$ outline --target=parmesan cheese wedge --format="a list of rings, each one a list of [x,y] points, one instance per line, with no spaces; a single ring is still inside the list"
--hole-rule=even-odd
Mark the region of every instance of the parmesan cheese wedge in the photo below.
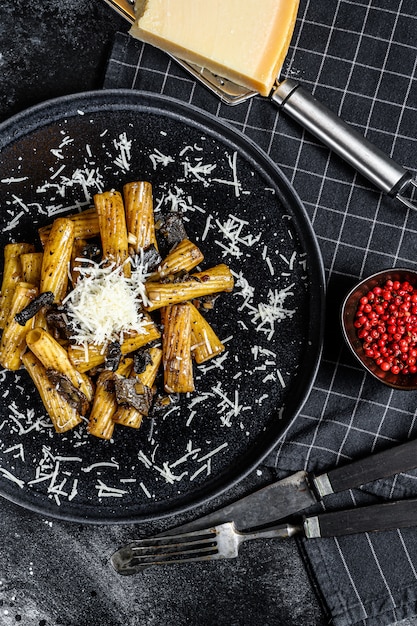
[[[130,35],[155,46],[185,61],[196,64],[220,76],[265,96],[269,94],[280,71],[289,47],[295,24],[299,4],[299,0],[136,0],[135,7],[136,20],[130,31]]]

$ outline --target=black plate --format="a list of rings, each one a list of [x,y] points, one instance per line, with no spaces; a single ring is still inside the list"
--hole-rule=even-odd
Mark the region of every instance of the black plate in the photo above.
[[[158,419],[146,421],[138,431],[118,426],[110,443],[87,435],[84,425],[65,435],[55,435],[26,372],[1,372],[0,494],[25,507],[58,518],[87,522],[128,522],[155,519],[188,509],[219,494],[251,471],[269,453],[300,410],[311,387],[321,353],[324,291],[324,275],[318,246],[302,204],[280,170],[242,134],[201,111],[171,99],[144,93],[118,90],[82,94],[51,101],[21,113],[0,126],[0,165],[1,247],[11,241],[39,242],[36,228],[52,221],[55,216],[89,206],[94,192],[122,187],[125,182],[143,179],[153,182],[156,209],[180,204],[185,212],[189,237],[199,244],[205,255],[203,268],[225,261],[236,275],[234,294],[223,295],[209,318],[221,338],[227,340],[226,354],[196,370],[196,391]],[[262,308],[268,315],[259,317]]]

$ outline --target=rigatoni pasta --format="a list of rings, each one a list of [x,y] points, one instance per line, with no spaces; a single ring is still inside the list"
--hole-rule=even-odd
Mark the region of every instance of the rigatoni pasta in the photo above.
[[[98,215],[95,207],[91,207],[83,211],[66,216],[66,218],[72,221],[74,228],[74,237],[79,238],[90,239],[98,236],[100,232]],[[38,233],[43,247],[44,247],[49,236],[52,226],[52,224],[39,228]]]
[[[103,259],[118,266],[123,266],[123,271],[126,276],[130,275],[130,264],[126,263],[128,256],[128,240],[126,222],[126,217],[121,192],[110,191],[94,195],[94,201],[98,216],[101,241],[103,252]]]
[[[202,313],[206,306],[204,299],[233,289],[233,277],[228,266],[222,263],[201,271],[204,256],[199,247],[189,239],[182,225],[178,226],[178,215],[169,215],[165,224],[176,223],[175,236],[155,220],[151,182],[139,181],[124,185],[123,193],[113,190],[94,195],[94,206],[82,212],[55,219],[52,224],[38,230],[43,250],[37,251],[32,243],[6,245],[1,297],[0,323],[4,330],[0,345],[0,365],[14,371],[24,365],[35,385],[57,433],[65,432],[85,421],[87,433],[105,440],[112,439],[116,425],[139,429],[145,418],[152,415],[154,403],[166,407],[177,394],[190,394],[195,390],[194,365],[203,363],[224,351],[224,345]],[[170,249],[162,259],[159,255],[162,248],[157,237],[164,238],[167,232]]]
[[[18,282],[24,281],[21,259],[21,255],[27,252],[33,252],[35,249],[34,245],[25,243],[12,243],[6,245],[4,251],[4,267],[1,290],[0,305],[0,328],[4,328],[6,320],[8,316],[15,288]]]
[[[165,391],[169,393],[186,393],[194,391],[194,384],[191,351],[191,319],[189,303],[185,302],[181,303],[162,308],[163,339],[163,346],[164,384]]]
[[[20,312],[34,300],[38,293],[38,289],[33,285],[29,283],[19,282],[16,286],[14,291],[10,309],[5,325],[0,344],[0,363],[5,369],[16,370],[20,369],[22,363],[21,358],[26,348],[26,339],[28,332],[32,329],[34,321],[30,319],[22,326],[16,319],[16,315]]]
[[[153,201],[152,186],[150,182],[146,181],[138,181],[125,184],[123,188],[123,192],[125,207],[128,238],[128,242],[136,254],[142,249],[145,250],[152,245],[158,250],[158,245],[155,230],[155,224],[153,208]]]
[[[44,405],[50,417],[56,432],[61,433],[70,430],[82,422],[82,419],[76,408],[56,389],[56,385],[52,382],[48,376],[45,368],[32,352],[28,350],[23,356],[22,360],[25,367],[33,381],[40,395]]]
[[[71,220],[64,218],[57,218],[54,222],[45,245],[42,260],[40,283],[40,292],[52,292],[54,295],[54,302],[61,303],[67,291],[68,281],[68,265],[70,261],[74,242],[74,226]]]
[[[203,272],[194,273],[188,278],[181,282],[152,282],[146,283],[146,289],[149,303],[146,307],[146,311],[153,311],[162,307],[198,298],[215,293],[224,292],[231,292],[233,288],[234,280],[229,268],[224,264],[220,264]]]
[[[42,328],[36,327],[26,335],[26,342],[28,347],[42,363],[47,370],[53,370],[68,378],[73,387],[81,392],[89,403],[93,398],[94,387],[89,377],[85,375],[75,368],[71,362],[66,349],[57,342],[47,331]]]
[[[190,311],[191,341],[191,353],[197,364],[201,364],[214,357],[222,353],[225,349],[224,345],[219,338],[212,327],[201,313],[197,309],[190,301],[189,305]]]
[[[156,273],[149,278],[152,280],[160,280],[170,275],[177,274],[182,271],[187,272],[195,268],[198,264],[202,262],[204,258],[203,254],[196,244],[187,239],[183,239],[172,249],[159,266]]]
[[[115,425],[113,418],[118,408],[114,385],[115,376],[127,376],[131,370],[132,364],[132,360],[126,359],[119,367],[116,372],[104,370],[98,376],[95,396],[87,427],[89,433],[103,439],[111,439]]]

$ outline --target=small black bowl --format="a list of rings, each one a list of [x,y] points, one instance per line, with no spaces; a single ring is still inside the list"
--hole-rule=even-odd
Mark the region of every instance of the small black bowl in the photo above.
[[[357,334],[357,329],[354,325],[356,313],[360,299],[377,286],[383,286],[387,280],[398,281],[402,282],[407,281],[415,288],[417,288],[417,272],[406,268],[394,268],[380,271],[359,282],[347,295],[343,303],[341,311],[341,323],[344,337],[349,347],[362,366],[371,374],[381,382],[393,388],[401,390],[417,390],[417,374],[395,374],[389,371],[388,372],[382,371],[372,358],[368,357],[365,353],[362,343]]]

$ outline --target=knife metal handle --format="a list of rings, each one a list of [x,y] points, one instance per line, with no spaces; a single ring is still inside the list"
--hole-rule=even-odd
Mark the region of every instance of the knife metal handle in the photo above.
[[[322,537],[334,537],[366,532],[383,531],[417,526],[417,499],[410,499],[366,506],[345,510],[326,513],[304,518],[304,531],[307,538]]]
[[[398,164],[382,151],[333,112],[314,98],[315,97],[293,80],[287,79],[277,85],[270,96],[272,101],[291,117],[354,168],[382,191],[392,197],[396,197],[412,209],[417,208],[401,195],[401,192],[413,182],[413,174]]]
[[[314,485],[321,497],[329,494],[343,491],[360,486],[378,479],[386,478],[393,475],[413,469],[417,468],[417,440],[412,440],[405,443],[374,454],[367,457],[336,468],[324,474],[315,477],[313,480]]]

